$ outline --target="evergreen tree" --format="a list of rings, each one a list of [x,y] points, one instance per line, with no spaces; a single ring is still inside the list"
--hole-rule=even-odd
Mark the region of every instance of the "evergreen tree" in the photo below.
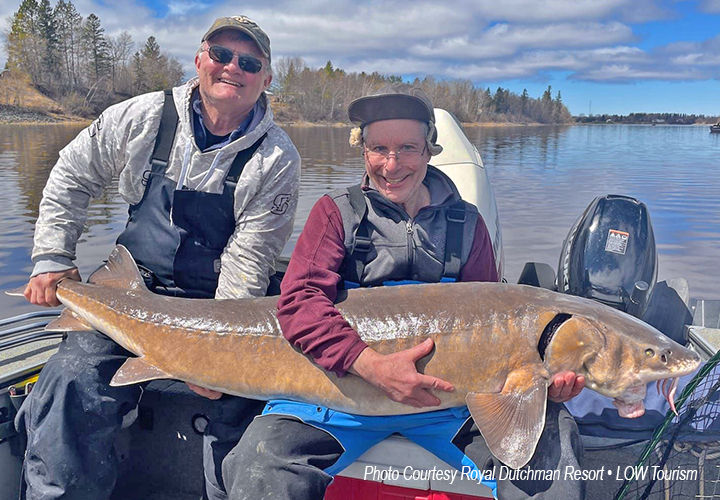
[[[49,0],[41,0],[37,10],[37,22],[38,32],[44,43],[44,48],[42,60],[43,62],[42,70],[44,83],[54,81],[59,73],[59,55],[58,51],[59,47],[59,43],[54,13]]]
[[[145,75],[141,56],[139,52],[135,52],[133,56],[133,66],[135,78],[134,81],[134,92],[136,95],[147,92],[147,80]]]
[[[529,96],[527,89],[524,88],[521,97],[521,114],[523,117],[526,115],[528,106]]]
[[[109,49],[107,40],[104,34],[104,28],[102,28],[100,20],[96,15],[92,13],[88,15],[83,27],[83,39],[88,57],[89,67],[93,85],[109,72]]]
[[[552,91],[551,93],[552,88],[549,84],[548,86],[544,93],[543,92],[542,100],[545,104],[552,101]]]
[[[161,49],[154,36],[150,36],[140,51],[141,76],[145,79],[142,83],[142,87],[149,91],[162,90],[170,86],[167,73],[168,66],[166,57],[161,53]]]
[[[42,61],[45,44],[39,31],[38,20],[38,5],[36,0],[23,0],[18,10],[11,18],[9,31],[7,38],[8,68],[14,70],[26,73],[34,84],[40,84],[42,80]]]
[[[154,36],[150,36],[144,45],[141,50],[141,56],[146,60],[152,63],[158,63],[161,57],[161,51],[159,45],[156,40]]]
[[[77,11],[72,1],[58,0],[54,13],[59,44],[60,57],[63,67],[63,72],[64,86],[72,88],[77,88],[80,84],[80,58],[82,51],[81,43],[82,37],[82,24],[83,18]]]

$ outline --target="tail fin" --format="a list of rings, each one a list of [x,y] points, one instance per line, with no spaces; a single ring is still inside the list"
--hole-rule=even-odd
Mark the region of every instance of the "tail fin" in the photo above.
[[[27,286],[27,284],[25,284],[15,289],[7,290],[6,289],[5,294],[9,296],[13,296],[24,297],[24,292]]]
[[[89,284],[90,283],[116,288],[138,290],[147,290],[144,280],[141,275],[135,262],[129,251],[123,245],[117,245],[110,255],[107,262],[93,273],[88,279]]]

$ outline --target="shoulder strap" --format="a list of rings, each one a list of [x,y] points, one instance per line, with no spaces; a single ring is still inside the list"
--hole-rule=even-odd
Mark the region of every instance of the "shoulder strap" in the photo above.
[[[465,209],[465,204],[461,199],[449,207],[446,215],[447,219],[444,269],[443,277],[447,277],[457,279],[460,272],[463,248],[464,226],[467,217]]]
[[[354,274],[358,280],[362,279],[365,266],[364,256],[356,254],[366,254],[371,249],[369,230],[367,226],[364,222],[366,218],[368,210],[366,200],[360,184],[358,184],[347,188],[348,196],[348,200],[358,220],[358,226],[349,243],[349,247],[346,247],[346,253],[342,267],[343,271],[342,273],[345,277],[349,269],[350,262],[353,262]],[[351,259],[350,257],[355,254],[357,258]]]
[[[360,184],[347,188],[349,201],[359,220],[359,225],[355,235],[354,236],[353,248],[351,250],[362,252],[367,252],[370,248],[370,241],[369,232],[366,224],[362,224],[368,212],[365,196],[361,188]]]
[[[151,159],[152,169],[153,173],[162,173],[166,170],[178,123],[178,115],[173,98],[172,90],[164,90],[164,100],[162,116]]]
[[[236,156],[226,177],[224,184],[232,188],[236,185],[246,164],[255,153],[267,136],[267,132],[248,148],[239,152]]]

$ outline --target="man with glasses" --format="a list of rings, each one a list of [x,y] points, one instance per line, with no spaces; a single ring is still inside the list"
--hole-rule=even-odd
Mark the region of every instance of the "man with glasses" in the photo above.
[[[367,345],[334,305],[340,291],[352,287],[404,285],[409,282],[470,281],[499,281],[491,241],[484,221],[475,206],[462,200],[451,179],[427,162],[443,150],[437,141],[433,106],[424,91],[407,84],[392,84],[349,104],[349,119],[360,127],[352,131],[350,143],[363,150],[365,173],[361,184],[329,193],[316,202],[296,245],[281,287],[277,318],[287,340],[325,370],[340,376],[358,376],[381,390],[388,398],[415,408],[427,408],[426,413],[392,416],[363,416],[336,411],[323,406],[286,400],[270,401],[223,463],[223,476],[231,499],[304,500],[322,498],[334,475],[344,469],[375,444],[397,431],[458,469],[468,468],[480,477],[485,469],[500,466],[486,445],[466,406],[433,411],[441,402],[431,391],[454,391],[451,382],[417,372],[416,362],[433,350],[432,338],[396,354],[382,355]],[[563,470],[568,466],[578,468],[579,438],[573,419],[560,404],[549,404],[545,428],[529,468]],[[579,499],[584,494],[582,481],[515,481],[499,479],[497,488],[500,499]],[[569,372],[557,373],[548,392],[552,403],[566,402],[581,391],[585,380]]]
[[[287,135],[275,124],[265,91],[272,81],[270,42],[263,29],[245,16],[218,18],[203,37],[195,58],[197,77],[171,91],[145,94],[110,107],[63,150],[49,178],[40,207],[32,256],[35,266],[24,296],[36,305],[58,306],[55,289],[59,279],[81,279],[73,262],[91,198],[97,197],[113,178],[119,178],[119,194],[130,204],[128,224],[118,239],[134,255],[149,288],[155,293],[193,298],[236,298],[265,296],[276,258],[291,235],[299,185],[300,156]],[[27,499],[102,500],[110,497],[117,478],[117,460],[112,446],[124,419],[136,405],[141,394],[140,386],[109,387],[110,378],[131,354],[98,332],[78,332],[67,337],[45,367],[34,389],[15,419],[18,429],[27,433],[28,443],[24,469]],[[204,438],[205,498],[226,499],[220,473],[220,461],[262,406],[261,402],[226,396],[214,404],[218,415],[212,415]],[[222,395],[193,386],[194,391],[216,400]]]

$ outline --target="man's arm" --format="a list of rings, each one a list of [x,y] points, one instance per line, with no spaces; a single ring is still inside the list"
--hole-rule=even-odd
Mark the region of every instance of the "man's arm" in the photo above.
[[[260,161],[272,162],[271,167],[262,180],[262,185],[252,198],[236,217],[236,227],[221,257],[221,268],[216,299],[261,297],[265,295],[269,281],[269,275],[274,268],[275,262],[292,233],[294,218],[298,202],[300,174],[300,155],[288,140],[284,150],[275,152],[270,158],[260,157]],[[257,155],[262,154],[264,147],[273,147],[262,145]],[[249,161],[259,161],[255,157]]]
[[[388,355],[382,355],[367,346],[342,316],[334,305],[341,279],[339,272],[345,254],[343,225],[339,211],[331,199],[326,196],[320,199],[312,209],[304,230],[299,239],[282,285],[282,292],[278,305],[278,319],[285,336],[293,346],[310,355],[319,366],[340,376],[344,376],[349,371],[381,389],[390,399],[416,407],[439,405],[440,401],[430,393],[429,389],[453,391],[452,385],[439,379],[417,373],[415,362],[433,349],[432,341],[428,340],[413,348]]]
[[[83,131],[60,152],[59,158],[52,170],[44,189],[35,230],[32,259],[35,264],[25,296],[33,304],[47,306],[59,306],[55,291],[56,283],[64,277],[79,280],[80,276],[74,262],[77,242],[81,236],[86,219],[88,206],[91,199],[100,195],[102,191],[121,170],[117,165],[115,127],[109,126],[117,120],[112,110],[108,110]]]
[[[381,355],[369,347],[362,351],[353,364],[349,371],[381,389],[391,400],[418,408],[430,406],[437,406],[442,402],[428,391],[431,389],[451,392],[455,390],[452,384],[439,378],[419,373],[416,366],[417,361],[431,352],[434,346],[433,340],[429,338],[423,342],[411,348],[388,355]]]
[[[458,281],[463,282],[470,282],[474,281],[487,282],[498,282],[500,279],[497,272],[492,244],[489,233],[482,217],[482,215],[478,215],[472,246],[466,263],[460,271]]]
[[[40,301],[34,302],[42,305],[56,303],[55,288],[58,275],[79,278],[79,273],[69,271],[75,268],[76,246],[84,227],[90,200],[100,195],[113,178],[120,176],[119,191],[127,203],[136,203],[140,201],[145,186],[142,182],[142,173],[147,168],[160,121],[163,99],[162,91],[136,97],[110,107],[96,120],[60,151],[59,158],[49,176],[40,205],[35,231],[32,258],[35,265],[31,277],[48,274],[45,278],[33,281],[34,286],[29,293],[30,297],[45,297],[45,302]]]

